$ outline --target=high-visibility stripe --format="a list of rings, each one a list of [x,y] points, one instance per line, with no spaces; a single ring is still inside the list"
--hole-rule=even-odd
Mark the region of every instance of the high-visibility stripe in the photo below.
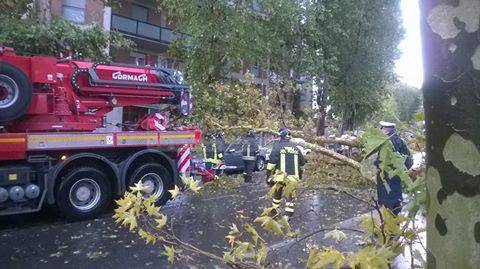
[[[281,207],[280,206],[280,204],[271,203],[273,204],[271,205],[275,208]]]
[[[281,199],[277,199],[273,198],[273,202],[276,203],[281,203]]]
[[[216,144],[212,144],[212,146],[214,153],[214,158],[213,159],[216,164],[217,160],[217,153]]]
[[[128,140],[129,139],[137,139],[135,140],[144,139],[157,139],[157,135],[117,135],[117,138],[120,139]]]
[[[280,162],[280,169],[282,172],[286,172],[285,165],[285,154],[283,153],[281,153]]]
[[[270,170],[274,170],[276,166],[276,164],[270,163],[268,163],[267,166],[267,168],[265,169]]]
[[[299,171],[298,154],[294,154],[294,162],[295,176],[299,177]]]
[[[185,134],[169,135],[165,135],[161,134],[160,137],[162,139],[170,139],[187,138],[195,138],[195,134]]]
[[[0,143],[20,143],[25,142],[25,138],[0,138]]]
[[[285,208],[285,211],[288,212],[293,213],[294,211],[294,209],[292,208],[287,208],[289,207]]]
[[[29,142],[70,142],[87,141],[104,140],[106,137],[106,135],[91,135],[75,136],[69,135],[71,136],[51,136],[53,137],[44,136],[28,137]]]
[[[294,205],[294,203],[288,202],[287,201],[286,206],[288,206],[293,207]]]
[[[206,146],[203,144],[201,145],[202,149],[203,157],[205,160],[205,162],[207,158],[206,151]]]

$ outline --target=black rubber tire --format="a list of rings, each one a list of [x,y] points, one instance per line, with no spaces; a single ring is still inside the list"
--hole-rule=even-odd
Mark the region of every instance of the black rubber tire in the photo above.
[[[98,216],[108,208],[111,202],[112,196],[112,188],[110,182],[104,173],[93,167],[79,167],[68,172],[61,180],[55,194],[56,202],[56,206],[60,214],[69,220],[75,221],[80,220],[86,220],[94,218]],[[76,208],[70,201],[70,191],[75,183],[86,178],[91,179],[97,183],[100,189],[100,198],[94,207],[86,211],[82,211]]]
[[[255,171],[263,171],[265,168],[265,159],[262,157],[258,157],[255,165]],[[263,164],[260,168],[260,163],[262,160]]]
[[[18,118],[22,116],[27,110],[31,102],[33,89],[32,84],[26,74],[16,67],[8,63],[0,62],[0,80],[2,80],[8,84],[10,84],[11,80],[15,83],[15,85],[18,89],[18,96],[13,103],[6,107],[0,107],[0,122],[5,121],[10,121]],[[6,77],[10,79],[6,79]]]
[[[163,183],[163,192],[157,200],[155,204],[160,206],[166,204],[171,198],[171,194],[168,190],[174,189],[174,185],[173,178],[165,167],[159,164],[155,163],[148,163],[143,165],[142,165],[135,169],[135,170],[130,177],[129,181],[129,186],[133,186],[145,175],[149,173],[153,173],[159,176]]]

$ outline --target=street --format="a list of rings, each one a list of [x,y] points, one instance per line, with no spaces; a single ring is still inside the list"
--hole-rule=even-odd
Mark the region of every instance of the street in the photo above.
[[[38,214],[20,218],[5,217],[0,219],[0,263],[3,268],[198,268],[226,267],[224,265],[214,263],[208,259],[194,256],[195,260],[190,262],[178,261],[170,265],[164,255],[162,245],[146,245],[137,235],[115,224],[110,212],[95,220],[70,223],[59,218],[53,213],[43,212]],[[267,187],[263,183],[264,173],[257,173],[254,184],[238,184],[231,188],[207,188],[197,196],[189,193],[163,207],[163,212],[174,219],[174,232],[184,240],[221,255],[227,248],[225,237],[237,211],[242,211],[245,216],[253,218],[261,213],[259,208],[271,202],[260,198],[266,194]],[[346,195],[335,193],[331,192],[316,192],[312,195],[299,200],[296,209],[296,213],[291,223],[293,229],[299,229],[303,235],[322,227],[333,227],[337,223],[356,216],[367,211],[366,207]],[[280,255],[281,261],[295,268],[291,263],[300,255],[306,256],[300,245],[292,251],[288,251],[288,256]],[[275,247],[285,247],[289,241],[267,234],[266,239]],[[231,177],[238,182],[242,179]]]

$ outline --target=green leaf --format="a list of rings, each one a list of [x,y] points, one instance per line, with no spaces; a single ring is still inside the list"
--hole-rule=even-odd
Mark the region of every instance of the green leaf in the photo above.
[[[193,192],[198,193],[200,189],[201,189],[203,188],[199,186],[200,182],[200,181],[191,180],[190,182],[189,180],[189,186],[188,184],[189,190],[190,188]]]
[[[339,269],[344,264],[345,260],[344,255],[337,250],[330,248],[325,248],[320,251],[313,249],[309,249],[309,256],[307,260],[307,269],[322,269],[329,268],[334,267],[332,268]]]
[[[235,235],[240,234],[240,232],[238,228],[235,223],[232,223],[232,224],[229,234],[231,235]]]
[[[456,133],[453,133],[447,141],[443,150],[443,154],[445,161],[449,161],[460,171],[468,174],[472,176],[480,175],[480,153],[476,145],[472,141],[464,139],[463,137]]]
[[[325,239],[331,238],[338,242],[346,238],[346,237],[345,233],[339,230],[336,229],[329,232],[327,232],[324,236]]]
[[[261,238],[258,233],[252,225],[247,223],[244,227],[245,231],[249,233],[250,234],[255,245],[256,247],[259,237],[261,240]]]
[[[160,214],[162,215],[155,219],[155,220],[157,224],[156,227],[157,229],[161,229],[166,225],[168,218],[168,217],[162,214]]]
[[[262,265],[265,263],[267,256],[267,251],[266,244],[263,242],[261,242],[261,247],[260,251],[257,252],[256,257],[257,264]]]
[[[138,182],[133,185],[135,186],[131,186],[130,189],[132,193],[143,192],[146,188],[142,183],[141,181]]]
[[[261,224],[264,229],[268,231],[273,231],[277,236],[282,234],[282,226],[276,221],[272,218],[268,216],[261,216],[263,217],[258,217],[253,221],[255,222],[259,222],[263,223]]]
[[[170,194],[171,192],[172,198],[173,199],[175,199],[180,192],[180,190],[176,184],[173,190],[169,190]]]
[[[374,153],[379,150],[380,146],[386,142],[389,139],[388,136],[381,132],[379,129],[375,128],[369,128],[364,134],[361,139],[360,139],[363,146],[363,150],[365,153],[365,158],[367,158]]]
[[[395,253],[388,249],[384,247],[376,248],[369,246],[362,249],[356,253],[351,255],[347,258],[350,268],[362,268],[389,269],[389,260],[395,256]]]
[[[174,262],[175,256],[175,250],[173,246],[164,246],[165,250],[165,251],[161,253],[167,257],[169,262],[172,263]]]

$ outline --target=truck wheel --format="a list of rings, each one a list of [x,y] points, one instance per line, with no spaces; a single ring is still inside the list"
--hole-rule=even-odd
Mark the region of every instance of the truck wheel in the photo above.
[[[145,196],[149,196],[154,195],[156,198],[156,205],[164,205],[171,197],[171,193],[167,191],[174,188],[174,184],[169,172],[165,169],[162,165],[154,163],[149,163],[141,166],[136,169],[133,173],[129,181],[129,185],[132,186],[136,183],[141,181],[146,188],[145,192]]]
[[[106,209],[110,203],[112,195],[112,191],[110,183],[105,175],[97,169],[92,167],[80,167],[69,172],[62,180],[56,192],[56,204],[61,214],[70,220],[82,220],[94,218],[96,217]]]
[[[0,63],[0,121],[8,121],[13,120],[23,115],[26,111],[30,103],[32,96],[32,84],[26,75],[19,69],[7,63]]]

